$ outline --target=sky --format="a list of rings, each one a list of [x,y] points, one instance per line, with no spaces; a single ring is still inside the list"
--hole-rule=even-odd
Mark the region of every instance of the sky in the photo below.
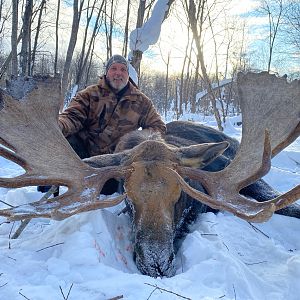
[[[148,58],[153,65],[153,56],[157,57],[157,61],[156,64],[157,68],[161,68],[161,59],[166,62],[168,53],[171,55],[171,71],[181,71],[181,64],[183,60],[185,48],[188,39],[185,13],[181,10],[179,2],[176,7],[173,5],[170,16],[163,22],[160,38],[157,44],[151,47],[148,55],[147,51],[144,56],[146,62]],[[240,15],[248,13],[257,7],[257,1],[249,0],[243,1],[233,0],[230,4],[225,6],[227,16],[238,18],[240,23],[241,21]],[[206,33],[207,37],[205,47],[205,57],[207,64],[214,59],[214,46],[209,33]],[[214,25],[215,31],[216,32],[224,30],[222,21]],[[220,13],[220,19],[224,19],[224,15]],[[153,20],[156,16],[152,16]],[[223,35],[219,38],[223,38]]]
[[[9,300],[43,300],[64,299],[75,300],[87,299],[92,300],[122,299],[129,300],[178,300],[182,299],[203,300],[283,300],[298,300],[300,292],[300,243],[299,232],[300,220],[275,214],[268,222],[260,224],[251,224],[225,212],[202,214],[192,226],[176,257],[176,276],[169,278],[152,278],[139,273],[132,258],[132,243],[129,217],[123,214],[117,215],[123,207],[121,203],[118,207],[79,214],[62,221],[39,219],[32,220],[17,240],[8,239],[19,226],[19,222],[7,223],[5,218],[0,217],[0,299]],[[283,192],[300,183],[300,141],[299,139],[274,158],[270,172],[265,179],[279,191]],[[0,188],[0,199],[14,205],[31,202],[40,198],[42,193],[37,192],[35,186],[18,189],[10,189]],[[0,177],[12,177],[20,173],[21,169],[0,157]],[[233,117],[228,119],[225,132],[232,137],[241,139],[241,127],[235,125],[241,117]],[[210,126],[217,126],[212,117],[190,114],[186,112],[183,118],[200,122]],[[167,117],[167,121],[173,120],[171,111]]]
[[[186,22],[186,18],[183,12],[180,8],[180,1],[173,4],[170,16],[162,25],[161,33],[157,42],[153,45],[149,45],[148,49],[144,53],[142,63],[142,68],[148,71],[152,69],[157,71],[166,72],[166,63],[168,55],[171,55],[170,64],[170,72],[181,72],[186,42],[187,42]],[[248,50],[249,58],[254,68],[266,68],[267,55],[268,55],[265,43],[265,39],[260,26],[267,23],[267,18],[251,14],[257,7],[259,1],[253,0],[237,1],[239,0],[232,0],[231,4],[226,7],[226,12],[228,19],[233,18],[232,23],[240,29],[234,35],[235,37],[233,43],[237,53],[240,46],[236,37],[242,34],[242,24],[246,19],[247,29],[247,37],[244,45]],[[72,7],[66,4],[62,1],[60,24],[61,28],[59,34],[59,49],[64,57],[68,44],[69,36],[72,20]],[[292,55],[282,53],[279,57],[274,60],[278,68],[274,68],[275,71],[279,71],[282,75],[289,72],[296,71],[299,65],[299,57]],[[210,34],[206,32],[207,38],[205,45],[205,60],[208,70],[214,71],[214,46]],[[106,45],[104,41],[104,32],[98,36],[96,46],[96,56],[99,63],[105,62],[106,56]],[[50,55],[47,50],[53,51],[55,43],[53,31],[54,27],[47,26],[47,30],[43,31],[45,35],[44,55]],[[221,42],[224,37],[224,33],[220,33],[218,40],[221,53],[218,62],[220,71],[224,71],[225,67],[225,56],[226,50],[225,43]],[[51,22],[55,19],[55,12],[56,0],[51,0],[47,2],[47,13]],[[123,40],[119,39],[120,35],[116,34],[113,44],[113,50],[114,54],[121,53]],[[126,15],[126,8],[121,6],[126,4],[119,0],[118,9],[117,20],[124,20]],[[222,22],[225,18],[224,14],[220,14],[218,21],[219,24],[214,25],[215,32],[222,32],[223,28]],[[82,25],[77,43],[77,51],[81,51],[80,50],[84,28]],[[161,7],[168,1],[160,0],[155,2],[160,13],[162,11]],[[154,33],[149,34],[150,30],[146,30],[149,40],[156,41],[157,37],[154,38]],[[159,18],[154,16],[150,27],[155,27]],[[276,49],[276,51],[290,53],[292,49]],[[132,12],[137,10],[137,3],[132,5]],[[10,49],[10,43],[8,40],[5,49]],[[136,20],[132,20],[132,28]],[[100,74],[103,68],[99,68]],[[85,10],[82,16],[85,17]]]
[[[268,58],[268,17],[259,15],[256,12],[260,2],[256,0],[250,0],[242,1],[234,0],[228,5],[226,5],[223,12],[214,12],[220,15],[214,26],[214,32],[219,33],[217,38],[218,48],[221,54],[218,59],[219,71],[224,71],[225,67],[225,58],[227,43],[223,41],[225,35],[224,30],[224,21],[226,18],[230,28],[236,27],[234,34],[234,38],[231,44],[233,48],[232,52],[240,52],[240,44],[239,40],[243,34],[242,29],[245,23],[245,34],[244,47],[247,52],[247,57],[250,62],[253,69],[266,70]],[[170,55],[170,72],[181,72],[185,48],[188,38],[185,22],[186,23],[184,14],[177,3],[176,10],[173,5],[172,13],[169,17],[163,24],[159,41],[154,46],[150,46],[149,50],[144,53],[143,65],[147,68],[164,69],[166,72],[166,63],[168,55]],[[291,73],[299,71],[300,57],[295,55],[295,50],[287,46],[284,34],[279,34],[275,43],[273,59],[272,71],[280,74]],[[206,65],[209,71],[214,72],[214,45],[210,32],[206,33],[206,41],[204,45],[204,56]]]

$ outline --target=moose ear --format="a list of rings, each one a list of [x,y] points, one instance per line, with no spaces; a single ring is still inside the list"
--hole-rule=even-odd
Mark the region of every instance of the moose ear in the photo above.
[[[99,168],[113,166],[117,166],[122,164],[123,160],[127,158],[128,156],[129,151],[123,151],[123,152],[111,154],[108,154],[93,156],[92,157],[83,159],[83,161],[89,165],[90,166],[95,168]]]
[[[216,143],[208,143],[193,145],[186,147],[181,147],[175,151],[178,158],[183,166],[198,168],[203,168],[219,156],[226,150],[229,145],[227,141]]]

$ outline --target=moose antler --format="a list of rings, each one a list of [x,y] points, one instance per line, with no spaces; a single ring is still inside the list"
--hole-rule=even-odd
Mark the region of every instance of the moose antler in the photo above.
[[[289,84],[284,79],[265,73],[238,75],[238,83],[243,119],[243,131],[242,140],[237,155],[230,165],[222,171],[212,173],[181,166],[179,155],[182,148],[176,149],[159,142],[153,143],[145,142],[123,153],[95,157],[81,161],[69,145],[61,133],[57,123],[59,91],[52,88],[59,85],[57,79],[41,80],[37,83],[23,84],[26,88],[25,96],[0,91],[0,143],[5,147],[0,147],[0,155],[17,163],[26,170],[25,174],[12,179],[0,177],[0,187],[20,187],[28,185],[64,185],[69,188],[66,193],[49,201],[39,201],[18,207],[0,211],[0,215],[6,216],[12,219],[20,219],[36,217],[46,217],[60,219],[70,216],[79,212],[116,205],[125,198],[126,194],[109,201],[99,201],[99,194],[105,181],[110,178],[126,178],[125,183],[136,181],[131,177],[135,165],[140,165],[145,158],[151,166],[151,161],[158,161],[162,157],[173,157],[165,163],[161,162],[162,166],[170,171],[168,176],[174,175],[182,189],[192,197],[212,207],[229,211],[246,220],[261,222],[269,218],[274,211],[290,204],[300,198],[300,184],[285,194],[266,202],[258,202],[254,199],[249,199],[239,194],[240,190],[267,174],[271,165],[271,159],[300,135],[300,81],[295,81]],[[208,196],[195,190],[185,183],[180,175],[200,181],[208,192]],[[203,145],[194,146],[201,156]],[[219,152],[224,151],[227,145],[223,143]],[[48,143],[42,143],[46,139]]]
[[[86,164],[78,157],[62,134],[58,124],[59,101],[60,95],[60,85],[59,78],[49,78],[25,79],[21,78],[13,82],[5,91],[0,89],[0,145],[0,155],[16,163],[26,170],[25,174],[12,178],[0,178],[0,186],[14,188],[33,185],[60,185],[68,187],[68,191],[64,194],[51,200],[39,201],[11,209],[2,210],[0,214],[15,220],[37,217],[47,217],[57,219],[65,218],[79,212],[112,206],[121,202],[125,196],[121,196],[109,201],[99,201],[99,195],[103,185],[108,179],[113,177],[117,178],[125,172],[125,168],[108,167],[100,169],[96,169]]]
[[[220,172],[212,173],[184,167],[177,169],[180,174],[199,181],[203,184],[209,195],[205,195],[193,189],[180,180],[183,189],[194,198],[215,208],[228,210],[240,217],[252,221],[261,222],[269,218],[274,211],[282,208],[294,202],[300,198],[300,184],[290,191],[274,199],[261,203],[238,194],[240,190],[267,174],[271,166],[271,158],[277,154],[295,140],[300,134],[300,81],[296,80],[288,84],[286,80],[264,72],[259,74],[249,73],[245,75],[240,73],[237,79],[238,88],[242,111],[243,123],[242,140],[238,151],[234,159],[229,166]]]

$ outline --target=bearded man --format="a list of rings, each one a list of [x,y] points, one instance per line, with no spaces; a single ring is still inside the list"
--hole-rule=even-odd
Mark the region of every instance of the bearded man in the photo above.
[[[165,134],[166,129],[165,125],[150,99],[141,92],[129,79],[129,63],[122,55],[113,55],[107,62],[105,68],[105,74],[102,76],[97,84],[89,86],[83,90],[77,93],[75,97],[71,100],[69,105],[59,116],[59,125],[63,133],[77,154],[82,158],[103,154],[113,153],[120,138],[125,134],[139,128],[155,131]],[[38,187],[39,191],[46,192],[50,187]]]
[[[59,125],[65,137],[70,137],[76,135],[76,139],[80,139],[84,147],[85,153],[81,154],[81,158],[102,154],[113,153],[116,145],[121,137],[125,134],[139,128],[158,131],[164,135],[166,127],[160,116],[155,109],[151,100],[147,97],[135,86],[129,81],[129,63],[122,55],[114,55],[106,62],[105,73],[100,79],[98,84],[92,85],[81,91],[72,99],[68,107],[64,112],[59,115]]]

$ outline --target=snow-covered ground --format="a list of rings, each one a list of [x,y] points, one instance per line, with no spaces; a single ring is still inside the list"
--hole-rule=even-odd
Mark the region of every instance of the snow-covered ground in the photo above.
[[[191,229],[191,233],[186,237],[177,256],[177,275],[171,278],[152,278],[140,274],[132,259],[132,246],[130,240],[130,225],[126,215],[116,216],[123,206],[85,213],[71,217],[63,221],[40,219],[32,220],[18,239],[14,240],[9,238],[19,226],[18,222],[7,223],[5,218],[0,217],[0,299],[7,300],[29,299],[34,300],[55,300],[59,299],[82,300],[126,299],[131,300],[161,299],[165,300],[186,299],[198,299],[279,300],[283,299],[294,300],[300,299],[300,239],[299,234],[300,220],[277,215],[273,216],[271,220],[263,224],[250,224],[227,213],[220,213],[216,215],[209,213],[201,215]],[[282,193],[300,183],[300,140],[298,139],[273,160],[271,172],[264,178]],[[0,188],[0,199],[13,205],[39,200],[41,194],[33,187],[19,189],[8,189]],[[0,157],[0,177],[14,176],[23,172],[20,168]],[[230,118],[224,132],[239,139],[241,135],[241,129],[236,124],[237,118]],[[211,118],[197,117],[185,114],[185,119],[197,121],[211,125],[215,125]],[[0,203],[1,208],[7,207]],[[172,120],[170,115],[167,120]]]

